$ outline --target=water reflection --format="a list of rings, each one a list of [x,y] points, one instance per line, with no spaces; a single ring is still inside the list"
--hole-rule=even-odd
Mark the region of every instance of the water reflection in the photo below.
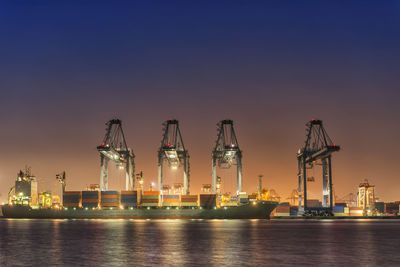
[[[61,265],[74,266],[147,266],[151,265],[174,266],[190,266],[194,265],[231,266],[266,266],[305,265],[311,263],[315,265],[398,265],[400,261],[399,251],[400,221],[277,221],[255,220],[87,220],[10,220],[2,219],[0,223],[0,266],[28,266],[32,265],[53,266]]]

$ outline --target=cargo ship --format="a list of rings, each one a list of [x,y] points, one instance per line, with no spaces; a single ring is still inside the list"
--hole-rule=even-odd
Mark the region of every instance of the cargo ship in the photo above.
[[[195,195],[173,194],[163,194],[159,191],[150,190],[146,191],[139,190],[133,191],[103,191],[97,190],[75,191],[63,191],[62,200],[48,192],[38,193],[36,178],[28,173],[20,172],[14,186],[10,192],[8,204],[2,206],[3,217],[8,218],[62,219],[268,219],[271,213],[277,206],[279,202],[258,199],[253,195],[248,195],[243,192],[227,201],[222,201],[218,194],[203,194]]]
[[[200,207],[182,208],[177,207],[173,208],[171,207],[143,208],[143,207],[124,209],[97,209],[75,208],[53,209],[33,209],[32,207],[20,205],[9,205],[7,204],[2,206],[2,210],[4,218],[24,218],[47,219],[268,219],[269,215],[278,203],[270,201],[258,201],[251,204],[250,203],[236,207],[204,208]]]

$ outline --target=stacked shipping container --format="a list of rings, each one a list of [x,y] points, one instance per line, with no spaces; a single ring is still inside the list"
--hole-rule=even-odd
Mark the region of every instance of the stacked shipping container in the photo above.
[[[197,207],[198,205],[198,196],[196,195],[182,195],[181,198],[181,206],[184,207]]]
[[[243,192],[244,193],[240,192],[242,193],[239,193],[239,203],[244,204],[248,203],[249,202],[249,198],[247,194]]]
[[[159,198],[160,192],[158,191],[143,191],[142,200],[142,206],[145,207],[157,207],[159,204]]]
[[[384,213],[387,215],[392,215],[394,216],[399,214],[399,202],[392,202],[390,203],[385,203],[384,208]]]
[[[212,208],[216,207],[216,194],[200,194],[200,207],[205,208]]]
[[[101,207],[104,208],[118,208],[120,204],[119,203],[119,192],[117,191],[101,191]]]
[[[79,208],[81,205],[81,197],[82,199],[81,191],[65,191],[63,194],[63,205],[64,207],[68,207]]]
[[[176,207],[180,205],[180,196],[178,195],[163,195],[162,198],[163,203],[161,204],[164,206],[174,206]]]
[[[121,206],[124,208],[137,207],[138,202],[138,198],[137,191],[121,191],[120,199],[121,203]]]
[[[82,191],[82,207],[85,208],[97,208],[99,204],[99,191]]]

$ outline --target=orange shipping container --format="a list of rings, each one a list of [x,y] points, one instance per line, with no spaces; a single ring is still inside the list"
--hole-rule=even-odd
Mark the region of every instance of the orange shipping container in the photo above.
[[[174,198],[176,199],[163,199],[163,202],[168,203],[172,203],[179,202],[179,198]]]

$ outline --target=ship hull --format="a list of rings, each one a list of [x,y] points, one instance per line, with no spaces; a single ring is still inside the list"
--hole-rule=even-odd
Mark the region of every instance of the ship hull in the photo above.
[[[53,209],[33,209],[27,206],[14,206],[4,205],[2,208],[4,218],[24,218],[47,219],[268,219],[271,213],[279,203],[271,201],[261,201],[254,204],[248,204],[235,207],[230,207],[214,209],[188,208],[144,208],[104,210],[100,210],[72,209],[73,208],[59,210]]]

